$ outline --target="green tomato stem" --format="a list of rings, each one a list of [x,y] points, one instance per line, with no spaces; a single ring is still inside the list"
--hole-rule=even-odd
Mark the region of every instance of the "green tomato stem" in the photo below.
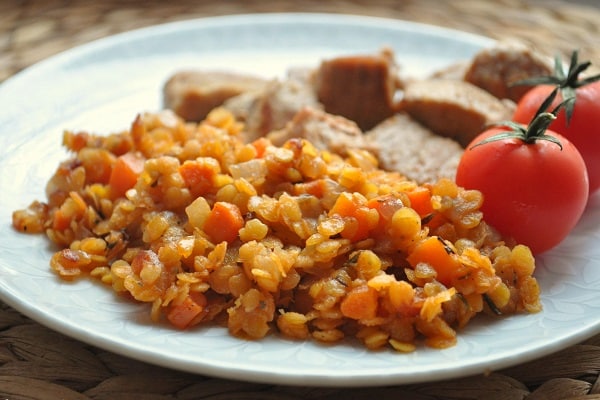
[[[589,68],[592,62],[588,61],[579,63],[578,52],[576,49],[571,55],[570,64],[566,72],[559,56],[555,56],[555,68],[554,75],[536,77],[515,82],[513,86],[526,85],[532,85],[549,84],[555,86],[555,91],[560,91],[566,115],[567,124],[570,123],[573,113],[576,96],[576,89],[589,84],[600,80],[600,74],[584,78],[580,78],[580,74]],[[541,111],[545,111],[544,104],[548,107],[552,101],[546,102],[540,107]],[[553,90],[554,96],[556,95]]]
[[[558,139],[554,136],[545,134],[547,131],[550,124],[556,119],[556,115],[552,113],[544,112],[538,114],[525,130],[524,136],[523,140],[527,143],[533,143],[538,140],[546,140],[556,144],[562,149],[562,145]]]

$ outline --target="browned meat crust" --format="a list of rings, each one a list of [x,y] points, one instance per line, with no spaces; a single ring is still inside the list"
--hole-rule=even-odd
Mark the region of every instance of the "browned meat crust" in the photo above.
[[[339,57],[323,61],[315,74],[315,85],[318,99],[324,105],[324,109],[329,113],[343,116],[356,122],[361,129],[365,130],[371,128],[394,113],[394,95],[399,83],[396,65],[391,51],[383,51],[375,55],[363,55]]]
[[[189,121],[200,121],[205,118],[209,111],[221,105],[228,99],[242,93],[261,89],[266,84],[266,80],[252,76],[219,71],[181,71],[170,77],[163,87],[163,99],[165,108],[173,110],[176,114]]]
[[[405,113],[399,113],[389,118],[365,134],[365,138],[375,144],[379,148],[378,157],[381,169],[400,172],[408,178],[421,183],[434,182],[441,178],[454,179],[457,166],[464,149],[454,140],[437,135],[417,122]]]
[[[485,90],[500,99],[508,99],[517,102],[530,87],[512,85],[518,81],[528,78],[552,74],[553,68],[552,60],[524,43],[515,41],[500,41],[493,47],[485,49],[476,54],[464,76],[464,80]]]
[[[274,80],[268,83],[263,90],[243,94],[227,101],[224,106],[231,111],[238,118],[245,123],[246,140],[250,141],[263,136],[274,130],[282,129],[303,107],[321,108],[311,84],[305,80],[293,78],[280,81]]]
[[[510,105],[485,91],[467,82],[452,80],[433,79],[411,82],[405,89],[400,108],[405,111],[422,124],[437,134],[454,139],[464,147],[490,123],[497,122],[509,119],[512,113]]]
[[[281,146],[288,140],[294,138],[304,138],[311,142],[317,149],[328,150],[342,155],[346,155],[348,149],[362,149],[376,152],[377,148],[375,144],[366,138],[356,123],[343,117],[329,114],[321,110],[308,107],[303,107],[286,126],[284,129],[270,133],[267,137],[276,145]]]

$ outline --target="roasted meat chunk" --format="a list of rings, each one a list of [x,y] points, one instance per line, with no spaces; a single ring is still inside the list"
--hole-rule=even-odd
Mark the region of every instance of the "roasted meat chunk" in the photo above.
[[[201,121],[213,109],[221,105],[228,99],[246,92],[258,90],[264,87],[267,81],[261,78],[242,74],[219,71],[201,71],[189,70],[176,73],[168,79],[163,88],[163,97],[164,107],[172,110],[178,115],[188,121]]]
[[[346,155],[348,149],[361,149],[370,151],[376,153],[377,147],[374,143],[368,140],[358,126],[352,121],[340,116],[329,114],[321,110],[309,107],[303,107],[283,129],[270,133],[267,137],[276,145],[280,146],[288,140],[294,138],[304,138],[311,142],[317,149],[328,150],[342,155]]]
[[[296,77],[280,80],[272,80],[261,90],[242,94],[230,99],[224,103],[225,108],[229,109],[239,120],[245,123],[246,140],[251,141],[272,131],[282,129],[303,107],[319,108],[323,107],[318,101],[312,86],[307,80]]]
[[[454,140],[437,135],[416,121],[405,113],[399,113],[387,119],[365,134],[365,138],[378,148],[378,154],[379,164],[382,169],[399,172],[407,177],[420,183],[434,182],[441,178],[454,179],[458,163],[463,152],[463,148]]]
[[[488,124],[510,119],[514,104],[509,101],[502,101],[480,88],[467,82],[452,80],[433,79],[412,82],[404,89],[404,93],[400,108],[408,113],[416,120],[437,134],[443,136],[451,138],[459,142],[462,146],[466,146]]]
[[[390,51],[383,51],[374,55],[343,56],[323,61],[315,74],[314,82],[318,98],[328,113],[340,115],[356,122],[361,129],[368,130],[394,113],[394,95],[400,84],[393,55]]]
[[[508,99],[517,102],[530,87],[522,85],[514,85],[517,81],[529,78],[553,74],[553,60],[523,42],[505,40],[498,42],[495,46],[484,49],[475,55],[465,73],[464,80],[485,90],[500,99]]]

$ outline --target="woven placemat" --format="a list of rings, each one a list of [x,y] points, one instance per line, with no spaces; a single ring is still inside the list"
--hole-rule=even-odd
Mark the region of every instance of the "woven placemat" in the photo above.
[[[541,359],[485,375],[425,384],[378,388],[348,389],[306,387],[301,388],[241,382],[187,374],[139,362],[78,342],[28,319],[0,302],[0,399],[151,399],[337,399],[404,398],[421,400],[444,399],[600,399],[600,335]],[[455,28],[496,38],[514,37],[528,42],[547,52],[569,54],[576,45],[582,57],[600,65],[600,4],[595,0],[581,1],[467,0],[449,1],[427,0],[344,0],[270,1],[258,0],[242,1],[113,1],[55,0],[25,1],[0,1],[0,82],[36,62],[66,49],[112,34],[150,25],[178,20],[218,15],[261,12],[325,12],[358,14],[411,20]]]

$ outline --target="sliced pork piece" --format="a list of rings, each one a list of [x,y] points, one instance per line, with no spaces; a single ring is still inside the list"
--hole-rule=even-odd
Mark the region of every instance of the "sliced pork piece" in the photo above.
[[[441,178],[454,179],[459,161],[464,149],[454,140],[437,135],[416,121],[405,113],[399,113],[387,119],[365,134],[365,138],[375,144],[379,149],[378,153],[379,165],[382,169],[399,172],[408,178],[419,183],[432,183]]]
[[[232,113],[237,121],[245,122],[249,120],[251,112],[253,108],[255,103],[258,102],[264,91],[264,89],[262,90],[245,92],[238,95],[227,100],[223,103],[223,107]],[[256,136],[253,133],[252,136]]]
[[[429,78],[430,79],[437,79],[460,80],[464,80],[465,74],[468,68],[470,68],[470,61],[463,61],[455,63],[446,66],[446,67],[433,72]]]
[[[475,55],[464,76],[464,80],[484,89],[496,97],[502,99],[509,99],[517,102],[530,87],[521,85],[513,86],[515,82],[528,78],[552,74],[554,67],[552,59],[522,42],[513,40],[506,40],[497,43],[494,47],[484,49]]]
[[[420,123],[437,134],[454,139],[464,147],[489,124],[510,119],[514,104],[499,99],[484,90],[464,81],[433,79],[412,82],[405,87],[400,109],[404,110]]]
[[[190,70],[175,73],[165,84],[163,88],[163,99],[164,107],[172,110],[179,116],[188,121],[201,121],[213,109],[221,105],[228,99],[245,92],[260,90],[266,85],[267,81],[261,78],[247,75],[220,71],[210,71]]]
[[[263,90],[242,94],[225,102],[224,106],[229,110],[246,125],[246,140],[251,141],[272,131],[281,129],[304,107],[321,108],[322,106],[318,101],[312,86],[307,80],[289,78],[284,80],[273,80],[268,83]]]
[[[332,114],[340,115],[356,122],[361,129],[368,130],[394,113],[394,94],[400,83],[392,51],[385,51],[375,55],[360,55],[339,57],[323,61],[315,74],[315,85],[318,99],[324,106],[325,111]]]
[[[300,110],[288,124],[281,130],[272,132],[267,136],[275,145],[280,146],[284,144],[287,140],[294,138],[304,138],[311,142],[317,149],[330,151],[345,156],[348,149],[359,149],[368,150],[374,153],[377,153],[377,147],[373,142],[366,140],[360,128],[353,122],[343,117],[326,113],[322,110],[309,107],[305,107]]]

